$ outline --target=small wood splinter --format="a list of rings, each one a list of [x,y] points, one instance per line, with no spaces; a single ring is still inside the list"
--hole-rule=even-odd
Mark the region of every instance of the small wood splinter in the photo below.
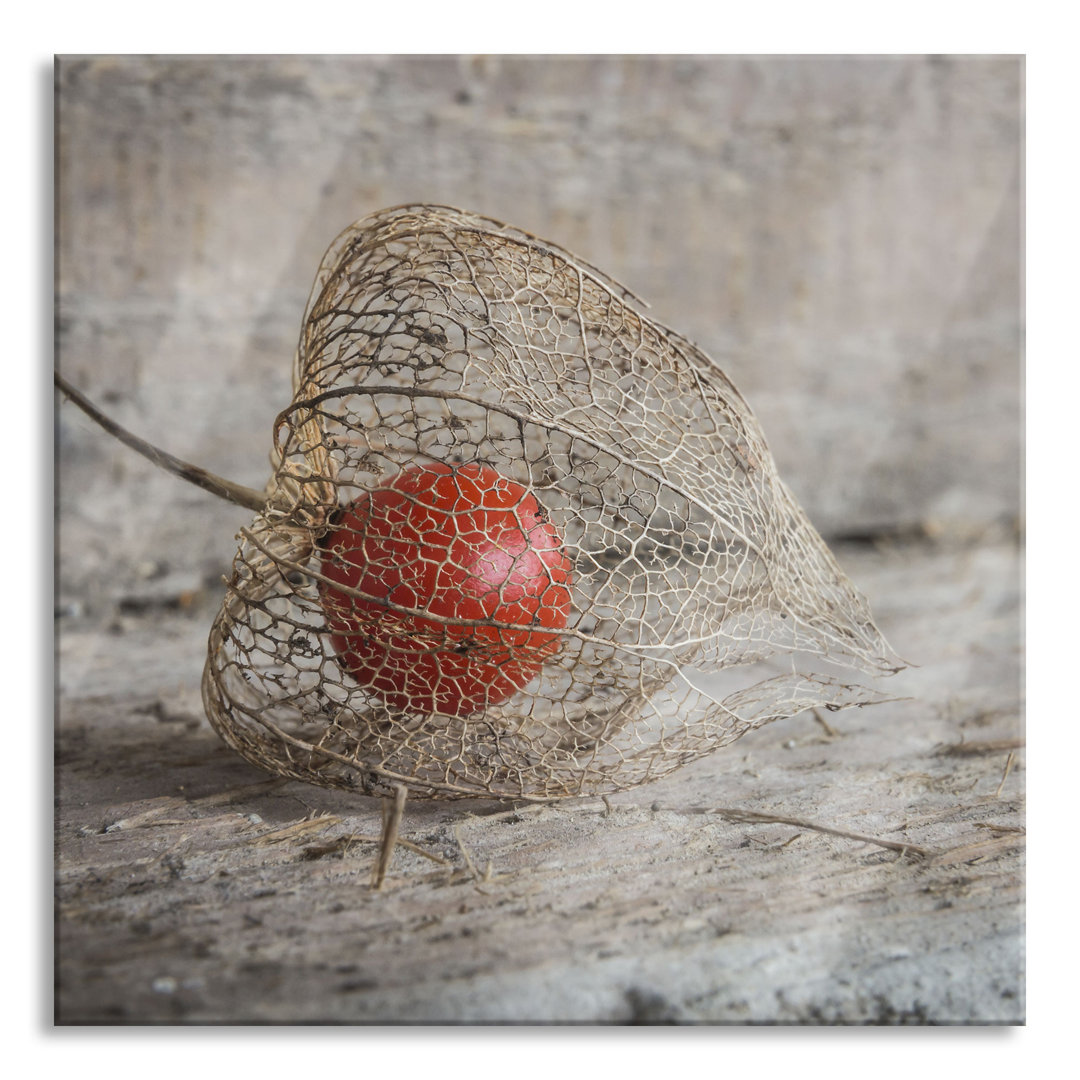
[[[404,785],[394,784],[394,798],[384,798],[382,805],[383,820],[379,854],[373,873],[372,888],[377,891],[381,890],[397,841],[399,828],[407,796],[407,790]]]

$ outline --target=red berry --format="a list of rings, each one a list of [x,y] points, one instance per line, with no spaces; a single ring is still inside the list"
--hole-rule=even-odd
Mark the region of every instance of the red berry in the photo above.
[[[504,702],[530,682],[560,646],[560,635],[543,632],[566,627],[570,609],[571,563],[564,553],[562,537],[526,489],[486,465],[413,465],[337,512],[333,531],[323,541],[322,575],[339,585],[360,591],[368,600],[321,582],[320,592],[334,648],[343,667],[358,683],[396,710],[463,716]],[[394,611],[380,600],[436,617]],[[512,629],[493,627],[489,621],[513,625]]]

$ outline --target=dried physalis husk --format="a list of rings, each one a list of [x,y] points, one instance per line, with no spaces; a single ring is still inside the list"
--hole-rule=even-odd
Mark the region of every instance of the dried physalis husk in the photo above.
[[[293,401],[277,419],[270,498],[241,538],[223,606],[212,628],[202,690],[209,718],[224,740],[252,762],[280,776],[383,796],[404,786],[413,797],[547,799],[614,792],[656,779],[758,726],[813,707],[842,708],[883,700],[881,693],[850,683],[837,668],[887,675],[904,667],[875,626],[867,606],[780,479],[752,412],[724,373],[692,343],[649,319],[631,294],[575,256],[525,232],[452,208],[421,205],[385,210],[346,229],[328,250],[314,283],[296,358]],[[520,536],[544,523],[566,560],[568,603],[548,621],[506,619],[511,607],[476,609],[436,603],[401,583],[409,571],[467,592],[452,544],[434,545],[393,509],[376,509],[420,469],[454,478],[452,516],[428,526],[463,537],[476,518],[458,518],[470,469],[493,471],[515,495],[478,516],[511,513]],[[496,668],[518,674],[479,705],[461,690],[463,653],[478,648]],[[351,545],[342,545],[343,507],[368,507]],[[344,550],[368,559],[336,594]],[[429,512],[417,495],[405,492],[402,514]],[[342,594],[356,602],[355,624],[340,612]],[[355,625],[354,637],[343,644],[341,625]],[[381,530],[391,547],[370,547]]]

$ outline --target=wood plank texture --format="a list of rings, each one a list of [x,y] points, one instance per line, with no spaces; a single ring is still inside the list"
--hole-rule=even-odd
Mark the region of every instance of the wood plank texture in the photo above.
[[[827,728],[810,713],[756,732],[665,780],[609,799],[514,809],[498,803],[410,803],[402,835],[446,864],[398,848],[383,892],[368,889],[381,808],[371,800],[266,778],[227,751],[201,719],[197,691],[206,611],[118,616],[112,632],[68,619],[60,637],[61,692],[57,771],[57,1018],[64,1023],[235,1022],[580,1022],[1016,1023],[1024,1018],[1023,957],[1024,758],[1020,715],[1019,556],[1014,542],[952,550],[923,545],[841,551],[844,566],[868,592],[891,641],[920,666],[890,681],[909,700],[827,716]],[[723,809],[803,821],[925,849],[921,856],[786,823],[728,821]]]
[[[56,1016],[60,1023],[1016,1023],[1024,1021],[1024,811],[1021,432],[1023,57],[64,57],[57,65],[57,353],[60,370],[121,423],[184,458],[249,487],[264,485],[274,417],[289,400],[290,363],[309,286],[325,247],[345,225],[383,207],[411,201],[446,202],[506,220],[570,248],[644,297],[657,319],[693,339],[720,362],[755,410],[785,479],[844,564],[896,651],[918,665],[881,685],[904,701],[768,726],[661,782],[600,801],[517,808],[483,802],[407,804],[401,836],[433,857],[399,846],[382,893],[368,890],[382,810],[371,800],[268,779],[230,753],[209,730],[198,693],[207,635],[239,530],[251,517],[157,471],[63,406],[57,420]]]

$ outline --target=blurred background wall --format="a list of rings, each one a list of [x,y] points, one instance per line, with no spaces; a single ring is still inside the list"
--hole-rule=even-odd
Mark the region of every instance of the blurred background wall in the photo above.
[[[61,57],[56,66],[57,347],[60,370],[122,423],[179,455],[255,488],[265,483],[273,417],[289,402],[291,359],[308,290],[324,249],[343,226],[382,207],[414,201],[447,203],[494,216],[568,247],[649,301],[653,317],[687,335],[722,363],[760,418],[782,474],[826,537],[915,529],[970,537],[1021,517],[1023,60],[1018,57],[299,56],[295,57]],[[93,606],[140,580],[166,580],[178,590],[217,581],[235,551],[233,534],[250,516],[155,470],[64,405],[58,424],[60,600]]]

